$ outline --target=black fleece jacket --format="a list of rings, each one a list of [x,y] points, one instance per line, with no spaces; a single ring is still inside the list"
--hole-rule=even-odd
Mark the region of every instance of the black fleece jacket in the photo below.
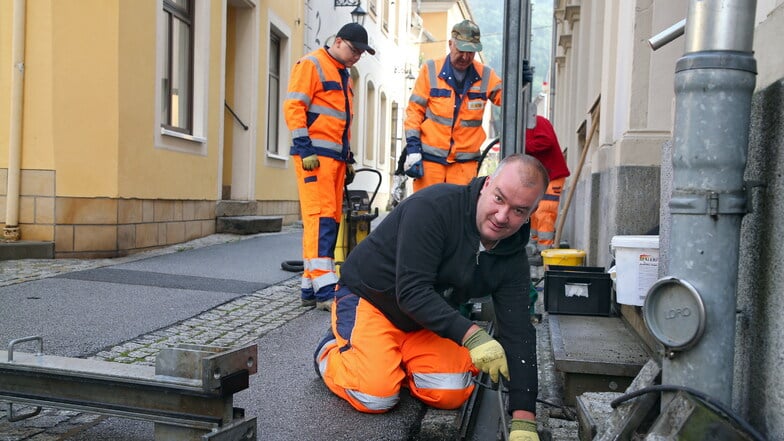
[[[505,350],[511,376],[509,410],[524,410],[535,412],[535,402],[538,390],[535,329],[530,322],[529,309],[530,269],[525,250],[529,229],[528,224],[514,235],[502,241],[489,251],[479,252],[480,238],[476,223],[477,200],[485,178],[476,178],[466,186],[443,184],[427,187],[406,198],[362,241],[353,249],[342,266],[340,284],[373,304],[395,325],[403,331],[412,331],[425,328],[460,344],[472,321],[458,313],[458,306],[472,298],[492,296],[497,324],[497,338]]]

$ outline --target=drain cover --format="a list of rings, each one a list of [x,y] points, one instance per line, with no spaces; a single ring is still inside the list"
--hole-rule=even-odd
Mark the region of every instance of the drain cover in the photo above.
[[[647,327],[651,334],[667,348],[668,352],[685,350],[697,343],[703,334],[705,326],[705,307],[701,297],[697,291],[690,283],[675,277],[666,277],[657,281],[649,290],[643,306],[643,316]]]

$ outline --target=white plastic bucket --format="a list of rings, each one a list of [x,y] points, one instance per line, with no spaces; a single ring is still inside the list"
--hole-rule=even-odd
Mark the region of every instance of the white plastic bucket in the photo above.
[[[615,267],[616,275],[616,294],[618,303],[628,305],[643,306],[648,290],[658,280],[659,236],[648,235],[646,236],[614,236],[611,241],[611,248],[614,252],[616,263]]]

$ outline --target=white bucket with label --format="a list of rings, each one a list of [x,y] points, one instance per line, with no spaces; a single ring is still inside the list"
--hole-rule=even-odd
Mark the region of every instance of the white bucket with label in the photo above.
[[[614,236],[611,241],[611,245],[616,261],[615,269],[616,273],[616,290],[617,302],[621,304],[640,306],[644,304],[645,298],[649,289],[658,279],[659,243],[659,236],[649,235],[642,235],[638,236]]]

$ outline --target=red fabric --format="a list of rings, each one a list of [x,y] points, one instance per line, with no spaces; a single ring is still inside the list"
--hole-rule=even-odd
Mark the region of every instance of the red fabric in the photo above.
[[[526,138],[525,145],[526,153],[538,159],[545,167],[549,173],[549,179],[552,180],[564,177],[568,177],[570,173],[568,168],[556,134],[549,120],[541,116],[536,115],[537,122],[535,128],[526,130]]]

